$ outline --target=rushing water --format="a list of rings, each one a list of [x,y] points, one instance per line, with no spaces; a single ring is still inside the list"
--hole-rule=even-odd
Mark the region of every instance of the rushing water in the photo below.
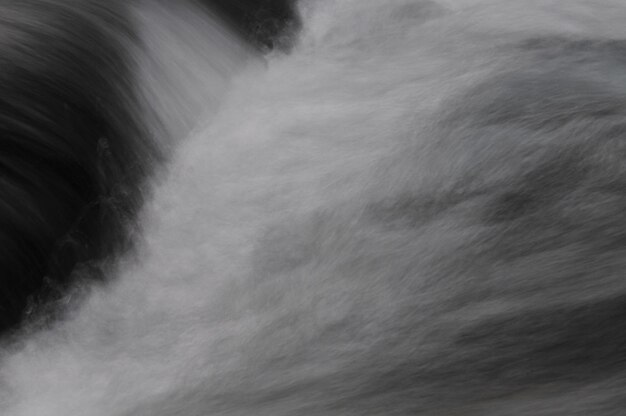
[[[1,370],[0,412],[10,416],[59,415],[114,416],[313,415],[620,415],[624,388],[626,284],[624,133],[626,129],[626,8],[620,1],[312,0],[299,4],[304,26],[292,50],[261,58],[218,27],[183,10],[173,19],[153,8],[139,13],[150,52],[142,67],[142,87],[173,140],[171,158],[150,184],[150,197],[143,210],[136,250],[116,260],[111,283],[83,289],[64,320],[48,330],[33,331],[5,350]]]

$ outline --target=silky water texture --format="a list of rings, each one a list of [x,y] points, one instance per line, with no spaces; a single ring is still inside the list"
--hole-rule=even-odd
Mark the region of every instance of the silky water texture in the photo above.
[[[622,1],[313,0],[299,3],[303,27],[291,51],[232,61],[238,71],[227,71],[228,84],[196,61],[193,45],[176,49],[180,31],[171,31],[160,45],[164,54],[187,53],[180,65],[191,64],[192,76],[173,84],[199,113],[190,129],[178,128],[179,117],[172,117],[173,131],[182,132],[170,161],[152,181],[149,199],[142,212],[138,249],[115,260],[112,283],[85,288],[64,319],[48,329],[28,332],[4,350],[0,367],[0,411],[6,416],[222,416],[363,416],[454,415],[475,416],[622,415],[626,402],[626,6]],[[205,105],[197,92],[219,88],[219,105]],[[192,111],[155,90],[165,108]]]

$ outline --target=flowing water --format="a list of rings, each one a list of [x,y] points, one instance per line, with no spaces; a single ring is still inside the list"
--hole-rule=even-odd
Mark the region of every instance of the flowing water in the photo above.
[[[626,8],[620,1],[350,0],[308,0],[299,5],[304,26],[291,50],[260,57],[213,24],[181,10],[178,21],[152,9],[139,13],[150,55],[141,68],[147,98],[165,122],[165,137],[175,137],[170,159],[150,184],[150,197],[142,212],[136,250],[116,260],[112,283],[84,289],[65,319],[50,329],[34,331],[4,350],[0,404],[3,416],[273,415],[619,415],[624,389],[626,283],[624,134],[626,109]]]

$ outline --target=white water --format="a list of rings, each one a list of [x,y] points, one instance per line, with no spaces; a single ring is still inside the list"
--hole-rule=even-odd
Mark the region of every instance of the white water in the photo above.
[[[404,322],[425,333],[441,292],[458,290],[427,279],[427,272],[414,271],[416,279],[406,287],[387,281],[394,269],[423,267],[466,235],[457,222],[427,228],[416,242],[401,232],[388,233],[359,221],[370,201],[382,201],[412,190],[444,188],[463,175],[464,155],[448,155],[430,144],[443,100],[486,77],[512,57],[498,55],[494,48],[530,34],[626,35],[626,11],[617,0],[598,7],[587,1],[558,2],[554,1],[493,2],[462,0],[435,2],[403,0],[313,0],[301,6],[305,29],[295,50],[289,55],[276,54],[263,63],[222,32],[202,29],[185,34],[181,27],[167,28],[158,13],[144,20],[161,68],[146,67],[146,82],[167,85],[152,98],[158,112],[169,114],[168,127],[176,136],[197,126],[179,146],[164,178],[160,178],[144,214],[144,233],[137,256],[121,260],[115,284],[96,289],[66,322],[47,332],[30,335],[20,345],[5,352],[1,369],[0,413],[7,416],[216,415],[393,415],[416,414],[402,408],[355,407],[352,411],[325,411],[315,403],[333,400],[321,396],[325,380],[335,383],[368,366],[374,354],[401,361],[406,349],[384,349],[384,340]],[[319,338],[338,325],[346,330],[331,341]],[[405,317],[402,307],[421,304],[418,316]],[[436,348],[423,338],[426,356]],[[197,35],[212,32],[211,45]],[[388,399],[381,398],[380,406],[389,406]],[[284,393],[293,385],[296,393]],[[196,114],[206,114],[199,123]],[[179,23],[195,18],[187,15]]]

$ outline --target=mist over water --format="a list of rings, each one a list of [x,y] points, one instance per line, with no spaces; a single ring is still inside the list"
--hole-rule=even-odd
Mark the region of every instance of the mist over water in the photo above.
[[[523,1],[312,0],[299,5],[304,26],[292,50],[262,57],[218,24],[177,6],[136,9],[148,54],[139,58],[142,95],[160,122],[153,134],[172,156],[149,183],[136,250],[116,260],[111,283],[78,288],[66,318],[49,329],[30,332],[4,350],[0,370],[0,412],[6,416],[217,415],[616,415],[622,388],[623,331],[624,253],[624,140],[619,134],[626,108],[623,69],[626,8],[618,2],[569,1],[566,12],[557,2]]]

